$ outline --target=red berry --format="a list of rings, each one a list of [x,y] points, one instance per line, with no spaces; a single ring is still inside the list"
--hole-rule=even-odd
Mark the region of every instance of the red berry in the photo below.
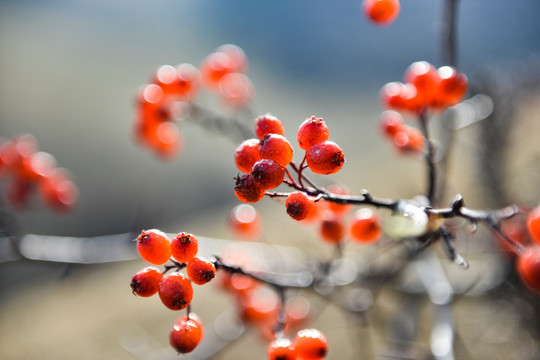
[[[151,147],[157,155],[164,159],[171,159],[176,156],[177,156],[181,149],[182,145],[182,136],[178,126],[174,123],[169,121],[165,121],[156,126],[153,134],[149,136],[149,143]]]
[[[56,166],[56,160],[53,156],[48,153],[39,151],[35,153],[28,157],[23,159],[18,170],[18,176],[22,178],[26,179],[30,181],[36,181],[46,177],[50,175],[54,170]]]
[[[329,210],[336,214],[344,216],[352,207],[352,204],[341,204],[331,201],[327,201]],[[327,187],[327,191],[334,195],[347,196],[351,195],[351,190],[346,187],[342,185],[336,184],[332,184]]]
[[[269,159],[274,161],[280,165],[285,168],[292,160],[293,156],[293,149],[291,145],[287,139],[283,136],[275,133],[267,134],[262,138],[259,144],[259,153],[262,159]]]
[[[177,234],[171,242],[171,248],[172,256],[179,262],[184,263],[188,262],[195,257],[198,251],[198,241],[193,235],[188,233],[183,232],[178,234]]]
[[[156,265],[161,265],[168,261],[171,256],[171,246],[170,241],[166,234],[159,230],[154,229],[150,230],[143,230],[137,238],[137,248],[142,258],[149,263]]]
[[[285,169],[281,165],[274,161],[269,159],[263,159],[256,162],[253,166],[251,173],[256,183],[262,188],[266,190],[273,189],[279,186],[283,181],[285,174]]]
[[[352,239],[360,243],[367,244],[372,243],[378,240],[382,234],[381,224],[378,215],[371,210],[372,209],[364,208],[358,210],[354,213],[350,223],[350,232]]]
[[[240,108],[244,107],[252,100],[254,91],[251,80],[245,75],[241,73],[230,73],[222,77],[219,84],[219,88],[220,94],[226,103],[236,108]]]
[[[295,350],[290,340],[286,338],[277,338],[269,344],[267,351],[268,359],[271,360],[295,360],[297,359]]]
[[[206,284],[214,278],[216,274],[216,269],[213,263],[203,258],[199,257],[195,257],[189,261],[186,269],[188,276],[194,284],[201,285]]]
[[[381,90],[381,97],[383,104],[387,107],[399,110],[404,110],[412,112],[418,112],[424,108],[424,100],[420,95],[414,85],[410,84],[404,84],[400,82],[390,82],[383,86]]]
[[[265,287],[259,287],[253,290],[245,292],[241,298],[239,303],[240,309],[240,314],[243,320],[254,325],[265,325],[276,320],[280,309],[280,301],[275,292]]]
[[[243,50],[239,46],[232,44],[224,44],[215,50],[217,51],[228,55],[231,61],[232,65],[231,65],[235,72],[246,73],[248,66],[248,60]]]
[[[187,316],[179,317],[176,321],[170,333],[170,344],[176,351],[182,354],[188,353],[194,350],[201,341],[203,337],[204,333],[202,325],[196,314],[190,313],[188,318]]]
[[[436,69],[433,65],[426,61],[419,61],[413,63],[405,70],[404,81],[413,85],[416,89],[419,95],[425,102],[429,102],[436,92],[437,83],[439,79]]]
[[[399,112],[392,110],[386,110],[381,114],[380,118],[380,122],[382,131],[385,135],[390,137],[394,135],[402,129],[404,125],[402,116]]]
[[[70,173],[65,169],[61,168],[57,168],[49,173],[39,181],[39,192],[45,204],[50,207],[59,212],[72,210],[78,198],[79,192],[78,188],[71,178]]]
[[[161,87],[165,97],[171,96],[175,98],[184,99],[191,99],[196,91],[197,91],[200,79],[200,75],[199,70],[192,65],[185,63],[186,64],[181,64],[174,67],[170,65],[162,65],[156,72],[153,82]]]
[[[436,108],[445,108],[456,104],[461,101],[467,92],[468,84],[468,80],[466,76],[450,66],[444,66],[437,69],[437,73],[438,79],[435,93],[430,102],[429,105]]]
[[[287,198],[286,203],[286,209],[289,216],[296,220],[304,220],[315,207],[313,199],[309,196],[302,192],[295,192],[290,194]]]
[[[528,214],[527,221],[527,226],[529,233],[533,239],[536,243],[540,244],[540,207],[537,207]]]
[[[265,135],[269,134],[273,134],[284,135],[284,128],[282,122],[276,117],[270,114],[266,114],[255,119],[255,131],[258,137],[261,141]]]
[[[421,153],[424,149],[424,137],[420,130],[409,126],[405,126],[393,136],[393,142],[396,147],[400,152],[409,153]]]
[[[234,207],[231,211],[229,217],[229,224],[232,230],[237,236],[248,239],[253,239],[258,237],[261,233],[262,223],[259,215],[254,207],[248,204],[241,204]]]
[[[246,174],[248,175],[239,176],[235,177],[235,194],[239,200],[243,202],[252,203],[260,201],[265,195],[265,190],[258,185],[255,180],[252,174]]]
[[[226,75],[232,73],[236,72],[235,65],[233,61],[229,55],[225,53],[221,52],[214,52],[207,56],[203,61],[200,68],[202,74],[203,80],[208,87],[213,88],[217,88],[221,79]]]
[[[517,261],[517,271],[522,281],[531,289],[535,291],[540,293],[540,247],[536,246],[531,246],[533,247],[526,248],[524,252],[519,255]]]
[[[174,273],[164,276],[159,285],[159,291],[158,289],[159,296],[163,304],[168,308],[172,310],[181,310],[187,307],[191,301],[193,296],[193,289],[190,281],[183,273]]]
[[[366,16],[378,25],[388,25],[394,21],[398,15],[400,10],[400,5],[399,0],[364,0],[363,4],[363,8]]]
[[[157,293],[159,289],[159,284],[163,277],[162,273],[154,267],[146,267],[136,273],[133,277],[130,285],[134,294],[144,297],[149,297]]]
[[[341,218],[338,216],[330,212],[326,212],[323,216],[320,226],[319,231],[323,239],[327,242],[333,244],[340,243],[345,235],[345,229]]]
[[[328,140],[329,136],[329,131],[323,119],[313,116],[305,120],[300,126],[297,133],[297,140],[299,145],[302,149],[307,151],[314,145],[321,142]]]
[[[293,346],[295,349],[297,355],[300,359],[307,360],[317,360],[324,359],[328,352],[328,342],[326,338],[319,330],[315,329],[305,329],[298,332],[296,337],[293,342]]]
[[[324,141],[313,146],[306,152],[306,160],[308,165],[312,172],[326,175],[335,173],[341,169],[345,161],[345,156],[343,150],[335,143],[331,141]]]
[[[249,173],[251,171],[254,164],[261,159],[259,152],[259,139],[248,139],[241,143],[236,150],[234,155],[235,163],[239,170],[245,173]]]

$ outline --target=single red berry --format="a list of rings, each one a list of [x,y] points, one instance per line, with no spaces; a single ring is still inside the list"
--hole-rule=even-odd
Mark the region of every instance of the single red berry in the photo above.
[[[523,253],[519,254],[516,265],[517,267],[517,271],[522,281],[532,290],[540,293],[540,247],[536,246],[532,246],[525,249]]]
[[[254,239],[258,237],[262,230],[262,222],[255,208],[248,204],[241,204],[236,206],[231,210],[228,223],[233,232],[238,236],[247,239]]]
[[[153,229],[149,230],[143,230],[137,238],[137,248],[142,258],[146,261],[154,265],[162,265],[170,259],[171,255],[171,246],[170,241],[166,234],[159,230]]]
[[[383,86],[381,90],[381,99],[384,105],[387,107],[398,110],[403,110],[411,112],[418,112],[424,108],[424,100],[420,95],[414,85],[410,84],[404,84],[400,82],[390,82]]]
[[[228,55],[231,60],[231,65],[235,72],[246,73],[248,66],[248,61],[247,57],[244,52],[239,46],[232,44],[224,44],[217,48],[215,52],[220,52]]]
[[[269,159],[274,161],[279,164],[284,168],[292,161],[293,155],[293,149],[291,145],[287,139],[283,136],[275,133],[266,134],[262,139],[259,144],[259,153],[262,159]]]
[[[392,137],[394,135],[402,129],[404,125],[402,116],[399,112],[392,110],[386,110],[381,114],[380,119],[381,128],[384,135]]]
[[[204,83],[210,88],[216,89],[219,85],[220,80],[226,75],[232,73],[236,72],[235,65],[233,61],[229,55],[225,53],[221,52],[214,52],[209,55],[205,58],[201,64],[200,68],[202,75]]]
[[[331,201],[327,201],[329,210],[338,215],[344,216],[352,208],[352,204],[340,204],[336,202]],[[334,195],[345,197],[349,196],[353,193],[345,186],[337,184],[332,184],[327,187],[327,191]]]
[[[276,134],[284,136],[284,128],[282,122],[276,117],[270,114],[266,114],[255,119],[255,131],[258,137],[261,141],[265,135],[270,134]]]
[[[41,197],[46,205],[59,212],[64,212],[73,209],[77,201],[79,193],[78,187],[76,185],[73,181],[70,174],[66,169],[61,168],[57,168],[49,173],[39,181],[38,188]]]
[[[188,262],[186,269],[187,274],[191,281],[198,285],[202,285],[207,283],[215,277],[216,273],[216,269],[213,263],[203,258],[199,257],[195,257]]]
[[[183,232],[176,235],[171,242],[171,248],[172,256],[179,262],[183,263],[187,263],[197,255],[198,249],[198,241],[193,235],[188,233]]]
[[[399,0],[364,0],[363,4],[363,8],[366,16],[376,24],[381,26],[388,25],[394,21],[397,17],[399,13],[400,9],[400,4]]]
[[[329,131],[323,119],[312,116],[304,121],[300,126],[297,133],[297,140],[300,148],[307,151],[314,145],[322,142],[328,140],[329,136]]]
[[[409,153],[421,153],[424,149],[425,144],[424,141],[424,137],[420,130],[408,126],[404,126],[401,130],[396,133],[392,138],[393,142],[396,147],[400,152]]]
[[[259,139],[248,139],[241,143],[236,150],[234,155],[235,163],[239,170],[245,173],[249,173],[251,171],[254,164],[261,159],[259,152]]]
[[[404,81],[413,85],[416,89],[419,95],[425,102],[429,102],[436,92],[437,84],[439,79],[437,71],[433,65],[426,61],[419,61],[413,63],[405,70]]]
[[[296,220],[304,220],[315,207],[313,199],[309,196],[304,193],[299,191],[292,193],[287,197],[286,204],[286,210],[289,216]]]
[[[188,318],[187,316],[179,317],[176,321],[170,333],[170,344],[176,351],[182,354],[185,354],[193,351],[202,340],[204,333],[202,325],[196,314],[190,313]]]
[[[239,200],[243,202],[252,203],[260,201],[265,195],[265,190],[258,185],[254,179],[252,174],[245,174],[247,175],[239,176],[235,177],[235,194]]]
[[[159,296],[163,304],[168,308],[172,310],[181,310],[187,307],[191,301],[193,296],[193,289],[190,281],[183,273],[172,273],[164,276],[159,285],[159,291],[158,289]]]
[[[350,230],[351,238],[356,241],[363,244],[369,244],[377,241],[382,236],[382,230],[379,216],[370,209],[364,208],[356,211],[350,221]]]
[[[162,65],[156,72],[153,82],[161,87],[165,97],[172,97],[176,99],[191,99],[197,91],[200,79],[200,71],[192,65],[186,63],[184,64],[180,64],[175,67],[168,65]]]
[[[527,221],[527,228],[529,232],[530,235],[537,244],[540,244],[540,207],[538,207],[534,209],[528,214]]]
[[[177,125],[170,121],[164,121],[166,122],[159,123],[150,134],[148,138],[151,149],[160,157],[165,160],[169,160],[177,156],[181,150],[183,142],[182,139],[182,135]]]
[[[256,325],[263,326],[276,320],[280,309],[280,302],[279,298],[274,291],[264,287],[258,287],[252,290],[244,292],[239,302],[240,311],[239,312],[243,320],[251,324]]]
[[[330,212],[326,212],[323,216],[320,224],[319,231],[323,239],[327,242],[333,244],[340,243],[345,235],[345,230],[343,222],[341,217]]]
[[[297,355],[300,359],[307,360],[317,360],[324,359],[328,352],[328,342],[325,336],[319,330],[315,329],[305,329],[298,332],[296,337],[293,342],[293,346],[295,349]]]
[[[273,189],[279,186],[283,181],[285,174],[285,169],[281,165],[274,161],[269,159],[261,159],[254,164],[251,173],[256,183],[262,188],[266,190]]]
[[[335,173],[341,169],[345,161],[345,156],[343,150],[335,143],[331,141],[324,141],[313,146],[306,152],[306,160],[308,165],[312,172],[326,175]]]
[[[241,73],[230,73],[222,77],[219,84],[219,93],[225,102],[235,108],[240,108],[244,107],[252,100],[254,91],[252,82],[247,76]]]
[[[466,93],[468,88],[468,80],[465,74],[459,72],[454,68],[450,66],[443,66],[437,69],[437,73],[438,79],[435,93],[429,104],[431,106],[439,109],[448,107],[456,104],[462,100]]]
[[[157,293],[159,289],[159,284],[163,277],[162,273],[154,267],[146,267],[135,274],[132,279],[130,285],[132,289],[133,294],[143,297],[149,297]]]
[[[295,350],[290,340],[286,338],[277,338],[270,343],[267,350],[267,355],[269,360],[296,360],[297,358]]]
[[[51,154],[44,152],[40,151],[33,154],[29,157],[23,159],[18,170],[17,176],[25,179],[31,181],[37,181],[42,179],[52,174],[56,166],[56,159]]]

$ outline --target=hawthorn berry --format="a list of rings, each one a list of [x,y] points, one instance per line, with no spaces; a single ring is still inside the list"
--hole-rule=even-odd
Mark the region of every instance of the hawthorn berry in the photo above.
[[[179,262],[184,263],[188,262],[195,257],[198,251],[198,240],[193,235],[188,233],[183,232],[178,234],[172,239],[171,244],[171,252],[173,257]]]
[[[404,124],[402,115],[398,112],[393,110],[387,110],[381,113],[380,119],[380,123],[383,134],[392,137],[403,128]]]
[[[382,230],[380,220],[377,214],[367,207],[356,211],[350,221],[350,230],[351,238],[359,243],[366,244],[372,243],[378,240],[382,234]]]
[[[168,65],[162,65],[156,72],[154,80],[155,84],[161,87],[165,96],[172,96],[181,99],[187,99],[192,98],[198,87],[200,79],[200,71],[191,64],[183,63],[185,64],[180,64],[175,67]]]
[[[540,247],[536,246],[532,246],[525,249],[525,251],[519,254],[516,265],[517,267],[517,271],[522,281],[532,290],[540,293]]]
[[[413,85],[416,89],[419,95],[424,100],[424,104],[430,101],[436,91],[437,83],[439,79],[437,71],[433,65],[426,61],[418,61],[413,63],[405,70],[404,81]]]
[[[382,102],[386,107],[398,110],[403,110],[411,112],[418,112],[424,108],[423,98],[419,94],[414,85],[410,84],[404,84],[400,82],[391,82],[384,85],[380,93]]]
[[[262,188],[266,190],[273,189],[279,186],[283,181],[285,174],[285,169],[281,165],[274,161],[269,159],[261,159],[254,164],[251,173],[256,183]]]
[[[170,259],[171,255],[171,244],[169,239],[166,234],[159,230],[155,229],[143,230],[137,238],[137,248],[139,253],[144,260],[154,265],[162,265]]]
[[[400,152],[409,153],[420,153],[424,150],[425,142],[424,137],[420,130],[409,126],[404,126],[401,130],[396,133],[392,138],[393,142],[396,147]]]
[[[245,174],[247,175],[239,176],[235,177],[235,194],[240,201],[250,203],[258,202],[264,197],[265,191],[263,188],[261,188],[255,180],[252,174]]]
[[[176,351],[182,354],[185,354],[193,351],[202,340],[204,333],[202,325],[196,314],[190,313],[188,318],[188,316],[179,317],[176,321],[170,333],[170,344]]]
[[[286,338],[275,338],[269,345],[267,351],[267,355],[269,360],[295,360],[297,359],[295,350],[290,340]]]
[[[465,74],[461,73],[451,66],[443,66],[437,69],[437,73],[438,79],[436,89],[434,95],[431,99],[429,105],[435,108],[445,108],[456,104],[462,100],[466,93],[468,88],[468,80]]]
[[[203,258],[199,257],[195,257],[188,262],[186,269],[187,274],[191,281],[198,285],[202,285],[209,282],[215,277],[216,273],[216,269],[213,263]]]
[[[229,219],[228,223],[233,232],[238,236],[248,239],[252,239],[257,238],[261,231],[262,223],[256,209],[252,206],[248,204],[241,204],[234,207],[231,211],[229,215]]]
[[[248,67],[248,61],[247,57],[244,52],[239,46],[232,44],[224,44],[217,48],[216,51],[223,53],[229,56],[231,62],[231,66],[234,70],[234,72],[245,73]]]
[[[328,140],[329,136],[329,131],[323,119],[312,116],[304,121],[300,126],[297,133],[297,140],[300,148],[307,151],[314,145],[321,142]]]
[[[538,207],[534,209],[528,214],[527,221],[527,228],[529,232],[530,235],[537,244],[540,244],[540,207]]]
[[[319,230],[320,234],[325,241],[332,244],[340,243],[345,235],[345,230],[343,222],[341,218],[337,215],[327,211],[323,216],[320,225]]]
[[[276,117],[270,114],[266,114],[255,119],[255,131],[257,136],[261,141],[265,135],[270,134],[276,134],[284,136],[284,128],[282,122]]]
[[[135,274],[132,278],[130,286],[131,286],[133,294],[143,297],[149,297],[157,293],[159,289],[159,284],[163,276],[159,270],[154,267],[146,267]]]
[[[264,326],[271,322],[275,322],[280,309],[280,300],[274,291],[264,287],[257,287],[257,288],[244,292],[242,297],[239,300],[240,314],[243,320],[254,325]]]
[[[292,161],[293,155],[293,149],[291,145],[287,139],[283,136],[278,134],[273,133],[265,134],[259,144],[259,153],[262,159],[269,159],[274,161],[280,165],[284,168]]]
[[[352,204],[340,204],[336,202],[331,201],[327,201],[328,205],[328,209],[334,213],[340,215],[344,215],[352,208]],[[334,195],[347,196],[352,194],[350,190],[345,186],[337,184],[332,184],[327,187],[327,191]]]
[[[287,214],[291,217],[296,220],[301,220],[305,219],[314,208],[314,200],[303,192],[298,191],[290,194],[287,198],[286,203],[286,208]]]
[[[76,185],[73,181],[69,172],[63,168],[56,168],[40,180],[38,184],[38,191],[43,201],[46,205],[59,212],[71,210],[75,206],[79,193],[78,187]]]
[[[313,146],[306,152],[306,160],[309,167],[312,172],[326,175],[335,173],[341,169],[345,161],[345,156],[343,150],[335,143],[331,141],[324,141]]]
[[[183,273],[173,273],[171,274],[165,275],[159,284],[159,291],[158,289],[159,296],[163,304],[168,308],[172,310],[181,310],[187,307],[191,301],[193,296],[193,289],[190,281]]]
[[[182,135],[177,125],[169,120],[164,122],[160,123],[153,129],[153,133],[148,138],[150,145],[157,155],[164,159],[171,159],[177,155],[180,151],[183,144]]]
[[[254,91],[251,80],[245,75],[241,73],[230,73],[222,77],[219,84],[219,92],[226,103],[236,108],[241,108],[247,105],[252,100]]]
[[[394,21],[397,17],[399,13],[400,9],[400,4],[399,0],[364,0],[363,4],[363,8],[365,13],[368,18],[378,25],[384,26],[388,25]]]
[[[315,329],[305,329],[299,331],[296,336],[293,342],[293,346],[298,358],[305,360],[317,360],[324,359],[328,352],[328,342],[325,336],[319,330]]]
[[[259,152],[259,139],[248,139],[241,143],[236,150],[234,155],[235,163],[238,169],[244,173],[248,173],[251,171],[254,164],[261,159]]]
[[[220,80],[226,75],[232,73],[236,72],[235,65],[233,61],[229,55],[223,52],[218,51],[210,54],[204,59],[200,66],[200,69],[202,76],[204,82],[209,88],[214,89],[218,88]]]

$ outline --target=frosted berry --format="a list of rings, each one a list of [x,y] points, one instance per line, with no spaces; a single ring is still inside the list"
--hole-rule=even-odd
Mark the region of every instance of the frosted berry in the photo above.
[[[254,164],[261,159],[258,148],[259,148],[259,139],[248,139],[241,143],[236,150],[234,155],[235,163],[239,170],[245,173],[249,173],[251,171]]]
[[[309,196],[302,192],[295,192],[290,194],[287,198],[286,203],[286,208],[287,214],[291,217],[296,220],[304,220],[315,207],[313,199]]]
[[[297,133],[297,140],[300,148],[304,150],[308,150],[314,145],[321,142],[328,140],[329,136],[329,131],[323,119],[312,116],[304,121],[300,126]]]
[[[379,239],[382,234],[381,224],[378,215],[368,208],[364,208],[356,211],[350,221],[350,230],[351,238],[357,242],[365,244],[373,243]]]
[[[255,131],[258,137],[261,141],[265,135],[269,134],[273,134],[284,135],[284,128],[282,122],[278,118],[274,116],[269,114],[264,115],[259,117],[255,119]]]
[[[394,21],[397,17],[399,13],[400,9],[400,4],[399,0],[364,0],[363,4],[363,8],[365,13],[368,18],[376,24],[381,26],[388,25]]]
[[[283,181],[285,174],[285,169],[281,165],[274,161],[269,159],[263,159],[256,162],[253,166],[251,173],[256,183],[262,188],[266,190],[273,189],[279,186]]]
[[[175,273],[164,276],[159,285],[159,291],[158,289],[159,296],[163,304],[168,308],[172,310],[181,310],[187,307],[187,305],[191,302],[193,295],[193,288],[188,278],[181,273]]]
[[[319,330],[315,329],[305,329],[299,331],[296,337],[293,342],[294,347],[298,358],[305,360],[315,360],[324,359],[328,352],[328,342],[325,336]]]
[[[170,333],[170,344],[178,353],[184,354],[192,352],[202,340],[204,333],[202,325],[196,314],[190,313],[188,318],[187,316],[179,317],[176,321]]]
[[[242,176],[237,176],[235,179],[235,194],[240,201],[248,203],[252,203],[260,201],[264,196],[265,190],[258,185],[255,180],[252,174],[247,174]]]
[[[171,246],[172,256],[179,262],[184,263],[188,262],[195,257],[198,251],[198,240],[193,235],[188,233],[183,232],[178,234],[173,238],[171,242]]]
[[[154,267],[146,267],[135,274],[132,279],[130,285],[132,289],[133,294],[143,297],[149,297],[157,293],[159,289],[159,284],[163,276],[159,270]]]
[[[275,133],[266,134],[262,139],[259,144],[259,153],[262,159],[269,159],[274,161],[279,164],[284,168],[292,161],[293,155],[293,149],[291,145],[287,139],[283,136]]]
[[[335,143],[331,141],[324,141],[313,146],[306,152],[306,160],[309,167],[312,172],[326,175],[335,173],[341,169],[345,161],[345,156],[343,150]]]
[[[195,257],[189,261],[186,269],[188,276],[192,282],[198,285],[202,285],[209,282],[215,277],[216,273],[216,269],[213,263],[203,258],[199,257]]]
[[[137,238],[137,248],[139,253],[144,260],[155,265],[161,265],[168,261],[171,256],[171,246],[170,241],[166,234],[159,230],[153,229],[149,230],[143,230]]]
[[[295,351],[290,340],[286,338],[277,338],[270,343],[267,350],[267,355],[269,360],[295,360],[297,359]]]

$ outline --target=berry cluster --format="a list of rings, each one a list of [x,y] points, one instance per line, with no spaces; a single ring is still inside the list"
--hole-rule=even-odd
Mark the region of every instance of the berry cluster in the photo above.
[[[400,4],[399,0],[364,0],[363,4],[363,8],[364,12],[368,18],[376,24],[381,26],[385,26],[391,24],[397,17],[400,11]]]
[[[143,230],[137,238],[137,249],[144,260],[154,265],[163,265],[169,260],[174,264],[166,267],[163,272],[152,266],[142,269],[133,276],[131,282],[131,287],[134,294],[144,297],[149,297],[158,294],[163,304],[168,308],[175,311],[187,308],[193,297],[192,282],[198,285],[206,284],[216,276],[216,268],[213,262],[197,256],[198,250],[198,241],[192,234],[179,233],[171,241],[166,234],[158,230]],[[188,312],[187,317],[180,317],[175,323],[171,331],[170,338],[171,345],[180,353],[187,353],[193,350],[202,338],[203,330],[199,319]],[[178,271],[186,267],[187,276]],[[165,274],[172,269],[176,269],[173,273]]]
[[[425,143],[423,134],[416,128],[405,124],[402,116],[399,112],[392,110],[385,110],[380,117],[380,122],[382,133],[392,141],[392,143],[399,152],[406,153],[421,153],[424,151]]]
[[[135,133],[138,141],[159,156],[167,160],[178,154],[182,146],[182,139],[180,130],[175,122],[183,110],[189,112],[188,107],[193,104],[202,85],[211,92],[216,92],[223,101],[234,108],[243,108],[252,99],[253,87],[250,80],[245,74],[247,67],[247,59],[242,49],[234,45],[228,44],[220,47],[204,59],[199,68],[187,63],[180,64],[174,67],[170,65],[161,65],[152,77],[150,82],[140,88],[136,101],[137,107],[135,125]],[[182,109],[181,104],[188,106]]]
[[[0,142],[0,178],[10,178],[10,182],[6,190],[6,198],[13,207],[20,209],[28,205],[32,191],[36,188],[43,202],[51,208],[57,211],[67,211],[72,209],[78,197],[78,189],[67,170],[56,166],[56,159],[50,154],[39,150],[37,142],[33,136],[25,134]]]

